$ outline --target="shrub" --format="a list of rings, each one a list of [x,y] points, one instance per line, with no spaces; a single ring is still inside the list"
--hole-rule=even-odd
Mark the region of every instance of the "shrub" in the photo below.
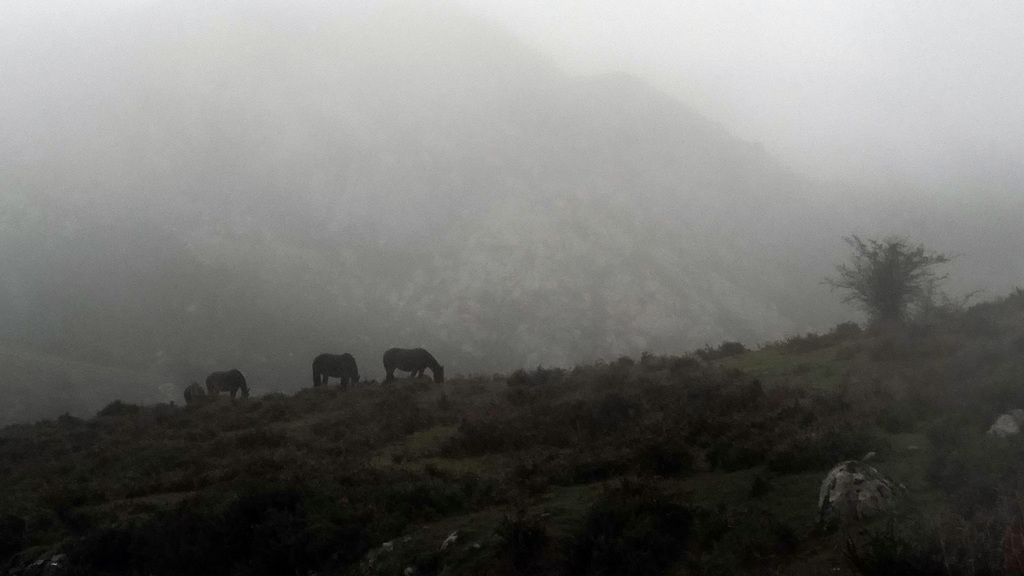
[[[679,476],[687,474],[693,470],[694,456],[681,442],[674,442],[661,439],[653,439],[645,442],[637,447],[639,470],[653,473],[660,476]]]
[[[543,386],[557,383],[562,380],[565,374],[565,370],[559,368],[549,369],[545,369],[538,365],[537,369],[531,372],[521,369],[515,371],[508,377],[508,385],[511,387],[522,387]]]
[[[1003,546],[1002,537],[1005,524],[991,521],[969,523],[955,519],[948,519],[938,526],[921,525],[919,521],[907,523],[902,518],[890,518],[884,527],[874,531],[864,531],[858,536],[847,539],[846,557],[861,574],[872,576],[941,574],[955,576],[968,576],[1005,573]]]
[[[23,549],[25,544],[25,531],[26,525],[25,520],[18,516],[11,514],[5,514],[0,517],[0,566],[4,561]]]
[[[765,574],[777,573],[777,569],[797,548],[799,539],[794,529],[767,512],[754,509],[728,514],[726,510],[698,512],[705,520],[711,515],[718,515],[722,524],[717,527],[719,533],[712,535],[714,541],[701,541],[700,546],[710,550],[702,559],[702,572],[713,574],[727,574],[744,573],[752,569]]]
[[[694,353],[703,360],[708,362],[746,353],[748,350],[742,343],[733,341],[722,342],[716,349],[708,345]]]
[[[286,434],[272,430],[264,426],[261,426],[247,431],[239,433],[234,442],[236,447],[245,450],[253,450],[277,448],[286,444],[288,439]]]
[[[694,521],[690,509],[666,499],[651,486],[630,481],[626,481],[608,492],[589,510],[583,528],[571,539],[568,574],[651,575],[664,573],[685,554],[689,545]]]
[[[538,516],[528,516],[525,511],[521,508],[516,511],[515,516],[506,515],[495,531],[501,542],[501,550],[511,568],[513,573],[530,573],[537,560],[538,554],[548,546],[549,538],[546,527]]]
[[[913,432],[916,426],[918,419],[914,406],[910,403],[903,402],[897,405],[884,407],[876,414],[874,419],[876,424],[883,430],[892,434]]]
[[[97,416],[106,416],[115,417],[138,414],[142,409],[140,406],[123,402],[119,400],[115,400],[97,412]]]
[[[879,438],[869,430],[849,425],[841,425],[804,434],[783,445],[775,447],[767,459],[767,467],[775,473],[792,473],[830,468],[838,462],[849,459],[858,458],[871,451],[882,451],[888,447],[887,443],[883,445],[884,440]]]
[[[756,435],[741,437],[720,438],[709,448],[705,456],[709,464],[714,468],[719,468],[728,472],[750,468],[761,464],[764,460],[768,447],[767,439]]]
[[[884,528],[876,531],[865,531],[862,535],[863,543],[859,544],[852,537],[847,540],[846,556],[855,569],[866,576],[906,576],[944,574],[948,573],[942,561],[942,555],[936,541],[911,537],[911,533],[898,529],[894,519],[890,519]]]
[[[357,514],[300,487],[275,487],[269,486],[251,486],[244,490],[223,509],[195,500],[186,501],[176,509],[139,522],[118,527],[95,530],[73,543],[68,551],[68,563],[81,573],[139,573],[161,575],[189,573],[201,566],[203,573],[213,575],[306,573],[332,563],[340,566],[354,562],[369,548],[369,539],[364,529],[365,521]]]

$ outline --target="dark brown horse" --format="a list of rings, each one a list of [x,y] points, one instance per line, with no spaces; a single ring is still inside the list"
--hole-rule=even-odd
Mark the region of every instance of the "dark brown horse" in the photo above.
[[[383,356],[383,362],[386,372],[385,383],[394,380],[394,373],[395,369],[405,372],[409,372],[412,379],[422,376],[427,368],[431,369],[435,383],[444,383],[444,369],[431,354],[422,348],[410,349],[393,348],[386,351]]]
[[[222,391],[230,392],[232,399],[240,388],[243,399],[248,397],[248,390],[246,381],[241,372],[236,369],[231,370],[223,372],[214,372],[209,375],[206,380],[206,384],[208,392],[211,396],[216,396]]]
[[[351,354],[345,353],[339,355],[327,354],[322,354],[316,357],[312,363],[313,381],[314,387],[327,385],[329,378],[333,377],[341,380],[340,384],[342,388],[346,388],[350,381],[354,384],[359,382],[359,374],[355,359]]]

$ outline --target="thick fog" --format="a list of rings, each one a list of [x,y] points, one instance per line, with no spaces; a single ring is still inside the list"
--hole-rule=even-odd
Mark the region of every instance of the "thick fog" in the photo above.
[[[429,348],[451,374],[579,363],[646,351],[677,354],[725,340],[758,343],[860,317],[820,283],[847,251],[842,236],[899,234],[951,255],[949,292],[998,296],[1024,283],[1022,173],[1015,155],[1022,145],[1020,39],[1011,29],[1023,10],[1009,1],[962,8],[951,2],[887,9],[816,3],[725,3],[465,2],[98,2],[77,7],[56,2],[7,2],[0,11],[0,271],[0,373],[10,394],[3,421],[92,408],[118,398],[132,401],[177,400],[188,382],[233,366],[248,375],[254,394],[311,386],[310,362],[316,354],[351,352],[367,378],[382,378],[381,353],[392,346]]]
[[[580,71],[627,70],[645,78],[723,124],[742,137],[764,143],[773,154],[809,174],[853,179],[918,178],[935,185],[949,179],[1002,181],[1009,169],[1018,178],[1021,173],[1015,151],[1024,147],[1024,109],[1018,94],[1024,93],[1024,39],[1018,27],[1024,19],[1024,4],[1008,0],[966,4],[952,0],[923,3],[873,3],[768,1],[678,2],[647,0],[639,2],[579,2],[570,0],[507,2],[476,0],[466,3],[510,27],[568,67]]]

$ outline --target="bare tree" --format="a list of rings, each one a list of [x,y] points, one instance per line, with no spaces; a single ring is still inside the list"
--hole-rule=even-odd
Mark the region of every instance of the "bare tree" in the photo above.
[[[824,279],[824,283],[833,290],[840,289],[849,292],[843,302],[854,302],[867,313],[872,324],[898,323],[906,320],[912,307],[923,308],[936,292],[936,286],[948,276],[935,273],[934,267],[948,262],[950,258],[944,254],[931,251],[920,245],[913,245],[904,237],[890,236],[880,240],[872,239],[863,240],[855,234],[843,239],[854,250],[848,262],[837,265],[837,276]]]

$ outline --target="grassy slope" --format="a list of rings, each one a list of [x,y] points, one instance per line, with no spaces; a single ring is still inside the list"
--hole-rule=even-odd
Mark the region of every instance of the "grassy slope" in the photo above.
[[[843,556],[848,536],[865,541],[864,526],[824,532],[815,525],[819,482],[835,462],[875,451],[877,467],[908,488],[901,515],[938,533],[948,529],[975,536],[963,553],[996,564],[997,537],[1021,476],[1013,466],[1017,445],[987,438],[982,431],[999,411],[1024,404],[1015,384],[1022,368],[1024,297],[1018,295],[901,335],[868,335],[845,329],[822,336],[799,337],[752,352],[704,361],[689,357],[652,357],[581,367],[568,372],[538,370],[505,378],[457,377],[440,386],[423,381],[342,390],[325,388],[232,401],[225,397],[195,407],[110,405],[89,421],[70,417],[5,428],[0,435],[0,512],[26,520],[23,539],[0,531],[0,551],[25,550],[13,563],[26,563],[49,551],[64,550],[74,565],[118,574],[142,569],[159,574],[201,560],[209,573],[316,570],[320,573],[398,573],[412,564],[422,573],[594,573],[610,554],[631,557],[637,573],[753,573],[768,567],[786,574],[848,573],[853,570]],[[669,545],[660,548],[630,533],[666,533],[658,519],[684,515],[690,532],[667,536]],[[458,542],[439,552],[442,541],[457,530]],[[885,519],[865,525],[880,531]]]

